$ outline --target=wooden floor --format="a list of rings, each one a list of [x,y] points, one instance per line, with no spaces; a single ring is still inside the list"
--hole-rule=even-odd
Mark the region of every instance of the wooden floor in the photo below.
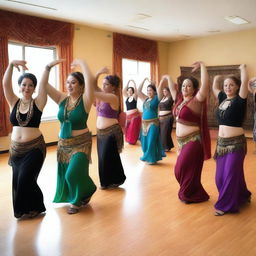
[[[173,169],[176,159],[176,152],[170,152],[165,159],[155,166],[147,165],[139,160],[141,153],[140,144],[134,146],[126,144],[124,150],[121,155],[127,179],[124,185],[115,190],[97,190],[88,206],[82,209],[80,213],[75,215],[66,214],[67,204],[52,204],[56,186],[56,146],[48,147],[47,157],[39,178],[39,184],[42,189],[47,210],[44,216],[31,220],[17,220],[13,217],[11,193],[11,169],[7,164],[7,154],[0,154],[0,200],[1,204],[0,217],[0,256],[28,256],[32,255],[49,256],[95,256],[166,256],[244,256],[256,256],[256,200],[254,196],[256,192],[256,162],[253,141],[248,138],[248,152],[245,162],[245,174],[248,187],[253,194],[252,201],[237,214],[230,214],[220,217],[213,216],[213,207],[218,195],[215,184],[215,163],[212,159],[205,162],[202,177],[202,182],[205,188],[210,195],[210,201],[203,203],[186,205],[180,202],[177,197],[178,186],[173,173]],[[98,187],[99,183],[97,171],[97,156],[94,137],[93,142],[92,163],[90,167],[90,174]],[[215,148],[216,141],[212,139],[212,149]]]

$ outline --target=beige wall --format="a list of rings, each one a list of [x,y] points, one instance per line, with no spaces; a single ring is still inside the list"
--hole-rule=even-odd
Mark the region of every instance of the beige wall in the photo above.
[[[194,61],[201,60],[205,62],[207,66],[224,65],[232,65],[244,63],[247,64],[249,76],[256,76],[256,49],[255,45],[256,39],[256,31],[254,28],[253,30],[249,30],[219,35],[211,36],[188,40],[174,42],[169,44],[168,65],[168,73],[173,77],[174,81],[180,73],[180,66],[187,66],[191,65]]]
[[[86,60],[91,70],[94,74],[101,68],[106,66],[112,70],[112,32],[110,32],[93,28],[82,26],[77,25],[75,30],[74,43],[74,58],[80,58]],[[95,127],[96,119],[96,113],[95,108],[96,107],[92,106],[89,116],[88,123],[87,123],[89,128],[92,132],[92,134],[96,134],[96,125]]]

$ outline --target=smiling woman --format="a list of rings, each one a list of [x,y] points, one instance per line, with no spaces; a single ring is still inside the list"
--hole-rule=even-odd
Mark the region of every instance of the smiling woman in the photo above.
[[[3,78],[3,88],[5,97],[10,107],[11,112],[10,119],[13,126],[13,130],[11,138],[10,154],[10,158],[9,162],[13,170],[13,180],[12,187],[14,215],[16,218],[20,218],[26,215],[29,217],[34,217],[46,210],[43,201],[43,195],[37,183],[37,179],[45,158],[46,150],[44,139],[39,129],[42,112],[47,100],[47,96],[44,88],[40,84],[38,95],[35,99],[31,98],[34,92],[37,84],[37,79],[32,73],[25,73],[19,77],[18,82],[22,98],[20,99],[14,94],[12,87],[12,80],[13,68],[16,67],[20,72],[20,68],[27,69],[25,61],[19,60],[13,60],[8,66]]]

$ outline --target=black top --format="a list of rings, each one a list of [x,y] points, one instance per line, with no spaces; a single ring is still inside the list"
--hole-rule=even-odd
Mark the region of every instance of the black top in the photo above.
[[[33,106],[33,114],[30,120],[26,126],[23,127],[29,127],[38,128],[40,124],[41,120],[42,113],[38,108],[34,101]],[[11,122],[13,126],[20,126],[16,117],[17,106],[20,99],[16,102],[16,103],[10,115],[10,122]],[[25,121],[28,113],[22,114],[23,113],[19,113],[20,119],[23,121]]]
[[[173,102],[172,98],[168,98],[168,100],[164,101],[160,101],[159,106],[160,111],[167,111],[172,110]]]
[[[133,99],[130,103],[129,100],[129,96],[126,100],[126,106],[127,110],[130,110],[138,108],[137,107],[137,102],[133,97]]]
[[[219,125],[223,125],[237,127],[242,127],[242,125],[246,112],[246,105],[247,99],[245,99],[241,98],[238,94],[235,98],[229,99],[228,100],[226,95],[222,90],[218,95],[219,105],[225,100],[230,102],[228,107],[224,110],[223,110],[218,107],[216,113],[216,115]]]

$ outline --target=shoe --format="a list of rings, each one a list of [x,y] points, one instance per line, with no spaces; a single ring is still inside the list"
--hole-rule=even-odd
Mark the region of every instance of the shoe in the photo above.
[[[182,203],[187,204],[192,204],[193,202],[188,201],[184,200],[180,200]]]
[[[123,184],[124,183],[119,183],[117,184],[112,184],[107,187],[109,188],[116,188]]]
[[[40,214],[38,211],[30,211],[28,214],[28,218],[34,218]]]
[[[102,190],[104,190],[108,189],[108,186],[100,186],[99,188]]]
[[[217,216],[222,216],[226,213],[220,210],[216,210],[214,215]]]
[[[70,206],[67,211],[68,214],[75,214],[79,212],[79,208],[72,207]]]
[[[81,200],[83,201],[81,201],[83,206],[84,206],[89,203],[89,202],[91,198],[91,197],[87,198]]]

